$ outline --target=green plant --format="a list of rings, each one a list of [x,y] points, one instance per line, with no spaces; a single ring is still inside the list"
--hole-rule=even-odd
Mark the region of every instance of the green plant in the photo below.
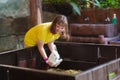
[[[97,0],[81,0],[80,5],[81,9],[91,8],[100,7],[100,2]]]
[[[97,0],[92,1],[90,0],[86,0],[86,2],[88,2],[95,6],[100,7],[100,2]]]
[[[120,6],[120,0],[104,0],[100,2],[100,6],[103,8],[119,8]]]
[[[80,15],[81,13],[80,14],[81,9],[89,8],[93,8],[93,7],[96,8],[119,8],[120,6],[120,0],[42,0],[43,3],[55,3],[56,4],[67,3],[71,5],[73,10],[72,10],[74,14],[76,14]],[[88,7],[89,4],[93,6],[91,7],[91,6]]]
[[[85,3],[80,5],[84,6],[85,9],[86,8],[88,7],[85,7],[87,4],[88,3],[95,7],[100,8],[120,8],[120,0],[82,0],[82,3]],[[91,8],[91,7],[90,6],[90,8]]]

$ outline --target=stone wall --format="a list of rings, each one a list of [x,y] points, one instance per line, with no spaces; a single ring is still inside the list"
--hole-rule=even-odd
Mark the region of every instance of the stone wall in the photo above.
[[[23,46],[23,38],[25,33],[29,28],[30,27],[29,24],[29,14],[30,16],[29,9],[29,3],[28,1],[30,0],[2,0],[4,1],[0,0],[0,52],[4,51],[9,50],[20,48],[24,47]]]

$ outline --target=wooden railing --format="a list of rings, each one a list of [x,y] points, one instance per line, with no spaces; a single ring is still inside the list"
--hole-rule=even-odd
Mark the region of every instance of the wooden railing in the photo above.
[[[51,67],[47,66],[43,66],[44,62],[40,56],[39,52],[37,48],[38,47],[34,47],[22,49],[14,50],[0,53],[0,80],[41,80],[64,80],[110,80],[112,74],[113,74],[112,79],[115,80],[119,80],[119,68],[120,58],[119,60],[120,54],[120,46],[112,45],[108,45],[92,44],[88,44],[68,42],[58,42],[54,43],[56,44],[61,57],[63,58],[63,62],[56,68],[71,69],[79,69],[83,71],[83,72],[80,73],[75,75],[71,75],[58,73],[47,72],[46,70]],[[49,53],[50,53],[47,47],[45,48],[48,54]]]

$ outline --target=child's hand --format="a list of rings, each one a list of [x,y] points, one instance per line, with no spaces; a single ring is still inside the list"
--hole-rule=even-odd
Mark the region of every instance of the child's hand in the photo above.
[[[53,66],[51,67],[57,67],[62,61],[62,59],[60,59],[60,56],[58,52],[54,50],[54,52],[53,50],[48,59],[49,64]]]
[[[51,67],[55,67],[56,65],[48,60],[48,61],[45,62]]]
[[[56,68],[63,60],[64,59],[60,59],[56,61],[55,66]]]

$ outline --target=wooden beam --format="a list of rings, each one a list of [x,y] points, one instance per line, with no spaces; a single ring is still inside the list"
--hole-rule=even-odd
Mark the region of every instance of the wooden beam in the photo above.
[[[31,21],[30,19],[31,23],[31,26],[33,26],[42,22],[42,10],[41,6],[42,8],[41,4],[41,0],[30,0],[30,17]]]

